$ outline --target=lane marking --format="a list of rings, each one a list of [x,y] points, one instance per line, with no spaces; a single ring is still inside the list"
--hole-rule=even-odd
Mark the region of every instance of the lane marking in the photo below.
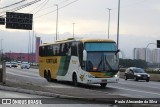
[[[36,76],[40,76],[37,74],[33,73],[26,71],[27,72],[23,71],[20,72],[16,70],[7,70],[6,73],[11,73],[16,75],[17,73],[21,75],[25,75]]]
[[[120,89],[123,90],[133,91],[138,92],[153,94],[158,95],[160,96],[160,94],[158,93],[150,92],[138,90],[129,89],[116,87],[112,86],[109,87]]]
[[[7,74],[16,75],[22,77],[24,77],[36,79],[45,79],[39,76],[36,76],[32,77],[34,76],[29,76],[25,75],[17,74],[10,72]]]
[[[132,85],[137,86],[144,87],[148,87],[156,89],[160,89],[160,87],[157,87],[159,84],[157,83],[158,84],[154,84],[154,85],[158,85],[156,86],[150,86],[148,85],[153,85],[152,82],[151,84],[149,83],[143,84],[145,83],[140,84],[142,83],[138,84],[133,83],[135,84],[132,83],[134,82],[127,83],[129,82],[125,83],[127,82],[120,82],[117,84],[124,84],[134,86]],[[139,83],[138,81],[137,83]]]

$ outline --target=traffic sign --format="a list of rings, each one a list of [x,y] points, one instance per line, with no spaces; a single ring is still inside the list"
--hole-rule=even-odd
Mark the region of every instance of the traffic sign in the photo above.
[[[33,30],[32,29],[33,15],[33,14],[18,13],[12,12],[6,12],[6,28],[17,29]]]
[[[157,40],[157,48],[160,48],[160,40]]]

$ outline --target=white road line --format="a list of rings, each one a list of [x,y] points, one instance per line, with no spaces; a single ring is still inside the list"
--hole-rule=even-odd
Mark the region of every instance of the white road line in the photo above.
[[[143,83],[143,84],[140,83],[140,84],[138,84],[139,82],[136,81],[136,82],[133,81],[133,82],[132,81],[129,83],[129,81],[128,82],[122,81],[117,84],[126,84],[126,85],[132,85],[133,86],[134,85],[134,86],[141,86],[141,87],[150,87],[150,88],[160,89],[160,86],[159,83],[156,84],[152,84],[153,82],[147,82],[146,84]],[[158,86],[159,85],[159,87],[156,87],[155,85],[157,85]],[[149,86],[149,85],[154,85],[154,86]],[[134,84],[133,83],[134,83]],[[136,83],[137,83],[137,84]],[[143,86],[142,86],[143,85]]]
[[[25,71],[27,72],[23,71],[11,70],[13,71],[10,70],[7,70],[6,74],[7,73],[17,74],[17,73],[21,75],[28,75],[35,76],[39,76],[39,74],[32,73],[27,71]]]
[[[138,92],[151,94],[159,95],[160,97],[160,94],[159,93],[149,92],[139,90],[135,90],[131,89],[123,88],[112,86],[109,87],[120,89],[129,91],[133,91]]]
[[[76,87],[67,86],[63,85],[65,86],[59,85],[54,86],[56,85],[51,85],[49,86],[44,86],[46,87],[59,88],[74,88]]]
[[[17,75],[18,76],[30,78],[37,79],[45,79],[39,76],[33,76],[35,77],[25,75],[17,74],[10,72],[7,74]]]
[[[135,84],[131,84],[130,82],[130,84],[126,83],[117,83],[120,84],[124,84],[128,85],[135,86],[146,87],[144,88],[148,87],[146,88],[150,87],[148,88],[160,89],[160,87],[150,86],[148,86],[152,84],[144,84],[146,85],[142,84],[138,84],[140,85]],[[142,85],[143,85],[144,86],[142,86]]]

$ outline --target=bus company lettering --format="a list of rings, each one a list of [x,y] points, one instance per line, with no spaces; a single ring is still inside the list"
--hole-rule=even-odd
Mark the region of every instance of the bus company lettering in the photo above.
[[[76,60],[72,60],[72,63],[75,64],[78,62]]]
[[[46,62],[49,63],[56,64],[57,62],[57,58],[53,58],[55,59],[46,59]]]

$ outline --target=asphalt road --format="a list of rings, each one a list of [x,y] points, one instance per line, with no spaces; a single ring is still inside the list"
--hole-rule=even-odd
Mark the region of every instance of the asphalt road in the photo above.
[[[160,98],[160,82],[156,82],[152,81],[148,82],[144,81],[137,81],[139,82],[132,80],[128,80],[120,79],[119,83],[116,83],[108,84],[106,88],[102,89],[98,86],[100,85],[85,86],[79,87],[81,91],[86,90],[86,89],[91,91],[92,90],[99,92],[110,94],[126,96],[126,97],[139,98]],[[52,82],[52,83],[47,82],[44,78],[40,77],[39,74],[38,69],[29,69],[11,68],[7,68],[7,79],[12,79],[18,82],[22,81],[33,84],[43,85],[47,87],[62,88],[69,89],[67,90],[74,89],[75,87],[69,84],[63,83],[56,83]]]

